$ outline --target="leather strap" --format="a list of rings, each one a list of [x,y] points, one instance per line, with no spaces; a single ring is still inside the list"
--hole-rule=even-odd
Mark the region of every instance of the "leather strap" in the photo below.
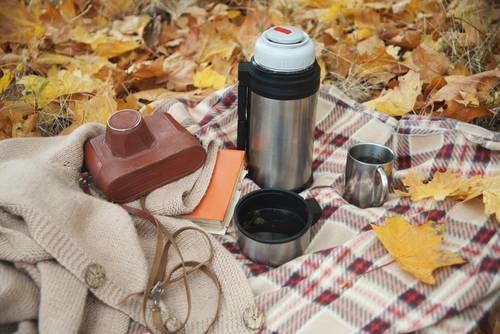
[[[129,214],[146,220],[155,226],[157,233],[157,237],[154,256],[153,263],[150,269],[146,286],[144,290],[127,296],[124,301],[132,296],[142,294],[143,298],[142,311],[144,320],[149,331],[153,332],[148,326],[148,321],[146,317],[146,312],[148,300],[152,299],[152,317],[153,323],[157,330],[162,334],[167,334],[180,332],[184,330],[192,311],[191,291],[188,282],[188,276],[198,271],[204,273],[213,283],[217,290],[217,306],[215,314],[206,331],[207,332],[213,325],[217,319],[220,309],[222,298],[222,291],[219,280],[209,266],[214,256],[214,250],[213,245],[207,233],[195,227],[184,227],[177,230],[172,234],[161,224],[156,219],[145,207],[145,197],[140,198],[141,209],[134,208],[127,205],[121,205]],[[160,302],[161,296],[170,284],[180,281],[181,279],[183,283],[187,302],[187,315],[178,328],[168,328],[163,322],[161,315],[161,307]],[[185,261],[183,255],[176,242],[177,237],[187,231],[193,231],[200,234],[207,241],[209,254],[207,259],[203,261]],[[166,270],[168,259],[168,254],[172,246],[181,261],[167,272]],[[83,191],[90,195],[90,190],[88,184],[88,173],[82,171],[82,177],[80,180],[80,184]],[[180,269],[181,273],[174,277],[174,276]]]

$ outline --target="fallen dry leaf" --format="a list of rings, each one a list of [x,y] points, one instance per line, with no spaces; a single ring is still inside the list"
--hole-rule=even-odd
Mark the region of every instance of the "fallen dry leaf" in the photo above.
[[[413,226],[401,216],[393,216],[385,219],[384,226],[371,225],[385,249],[393,256],[400,266],[401,269],[411,274],[419,280],[427,284],[435,284],[436,282],[432,274],[435,269],[447,266],[464,263],[465,261],[460,255],[447,251],[442,250],[441,246],[444,236],[444,230],[441,224],[429,221],[419,226]]]
[[[411,59],[416,68],[420,74],[421,79],[429,83],[433,78],[440,77],[447,73],[452,67],[450,60],[443,54],[434,50],[425,44],[422,44],[413,50]],[[409,65],[411,69],[416,69],[410,65]]]
[[[357,29],[361,28],[376,29],[380,24],[381,20],[381,16],[376,10],[368,8],[359,7],[355,7],[354,12],[354,24]]]
[[[375,31],[372,29],[364,27],[365,28],[359,28],[354,31],[354,36],[357,41],[361,41],[366,39],[375,35]]]
[[[68,95],[78,93],[89,93],[97,91],[103,84],[102,80],[92,79],[90,76],[79,71],[57,70],[57,67],[51,67],[46,78],[41,76],[33,75],[28,75],[21,78],[17,83],[25,86],[25,92],[33,95],[38,106],[43,106],[57,98],[64,95]]]
[[[466,179],[460,178],[454,173],[448,171],[444,172],[436,172],[432,180],[425,183],[422,176],[414,172],[410,171],[402,182],[407,188],[407,192],[395,190],[395,193],[400,196],[410,197],[413,202],[427,198],[433,198],[438,201],[444,200],[446,198],[452,198],[458,200],[469,200],[477,197],[482,196],[486,214],[494,214],[500,223],[500,174],[493,176],[481,178],[479,175]]]
[[[464,105],[465,106],[470,106],[468,105],[474,106],[478,106],[479,104],[479,100],[476,94],[474,93],[472,93],[460,92],[461,98],[456,100],[456,102],[457,102]]]
[[[389,45],[386,48],[386,52],[391,55],[394,59],[398,60],[399,58],[399,53],[401,49],[399,46]]]
[[[164,88],[154,88],[156,89],[144,90],[133,94],[133,95],[138,101],[142,100],[150,102],[156,100],[161,95],[170,91]]]
[[[127,69],[127,73],[135,77],[140,78],[150,78],[163,76],[167,73],[164,68],[163,64],[164,60],[161,56],[155,60],[147,60],[142,62],[138,62],[133,64]]]
[[[218,37],[212,39],[201,55],[200,62],[204,63],[205,62],[209,62],[215,59],[220,58],[227,60],[231,57],[236,48],[237,48],[238,44],[231,40]]]
[[[90,35],[87,30],[80,26],[76,26],[70,33],[70,38],[75,41],[90,45],[97,55],[108,58],[115,57],[136,49],[142,45],[135,38],[126,36],[115,37],[107,36],[104,32],[100,32],[94,35]]]
[[[459,120],[465,122],[470,122],[480,117],[488,116],[492,114],[488,109],[484,107],[474,106],[467,106],[454,100],[446,102],[446,109],[439,110],[433,113],[438,116],[451,118]]]
[[[123,20],[114,20],[112,27],[112,31],[119,31],[121,34],[142,36],[145,28],[151,19],[148,15],[142,15],[138,16],[134,15],[130,15],[123,18]]]
[[[75,128],[87,122],[98,122],[106,125],[107,120],[111,114],[117,111],[117,103],[114,97],[113,88],[107,86],[102,89],[94,96],[87,100],[80,101],[76,101],[73,113],[73,122],[70,128],[65,129],[65,133],[71,132]]]
[[[40,132],[37,130],[38,114],[33,113],[33,106],[27,103],[15,101],[16,102],[7,102],[0,110],[0,136],[6,135],[10,137],[40,136]]]
[[[263,25],[265,26],[269,24],[264,21],[266,17],[265,15],[262,15],[257,11],[251,12],[246,15],[243,22],[240,26],[235,33],[235,37],[239,44],[243,55],[245,60],[250,60],[254,50],[255,42],[259,34],[259,27]]]
[[[195,73],[196,65],[194,61],[189,59],[185,59],[180,53],[174,53],[165,60],[163,66],[164,70],[168,73],[169,79],[167,82],[167,89],[174,91],[183,92],[187,90],[190,86],[194,86],[193,78]]]
[[[74,57],[52,53],[41,53],[34,62],[34,63],[38,65],[60,65],[72,71],[79,71],[84,74],[93,75],[97,73],[105,67],[116,68],[116,64],[112,63],[106,58],[94,55],[81,55]]]
[[[384,50],[385,52],[385,45],[383,41],[377,36],[373,36],[358,43],[357,42],[356,48],[359,54],[366,54],[368,55],[375,54],[379,51]]]
[[[36,64],[53,65],[63,65],[68,64],[74,61],[74,58],[64,55],[53,53],[48,52],[44,52],[39,55],[34,61]]]
[[[482,183],[483,193],[482,191],[483,198],[483,202],[485,206],[485,213],[490,214],[495,214],[496,219],[500,224],[500,174],[490,177],[483,178]]]
[[[11,138],[12,136],[12,123],[9,118],[5,113],[0,112],[0,140],[5,139]]]
[[[353,72],[360,78],[371,84],[375,85],[383,83],[387,83],[396,76],[407,73],[408,68],[394,60],[395,59],[384,50],[386,49],[377,49],[377,53],[374,55],[363,54],[354,58],[356,66],[352,66],[354,70]]]
[[[463,179],[459,177],[454,173],[450,171],[442,172],[436,172],[431,180],[425,183],[421,175],[410,170],[407,175],[403,180],[403,183],[407,189],[406,193],[405,191],[394,190],[397,195],[405,197],[410,197],[412,201],[418,201],[427,198],[432,198],[437,201],[441,201],[448,197],[453,197],[457,199],[464,199],[478,196],[480,193],[480,176],[475,176],[469,179]]]
[[[202,88],[210,88],[219,89],[223,87],[225,82],[225,77],[221,75],[215,71],[210,68],[212,67],[208,67],[200,72],[195,73],[193,80],[195,87]]]
[[[41,39],[45,33],[45,29],[37,17],[27,9],[23,2],[15,0],[2,0],[0,7],[0,42],[28,43],[35,39]]]
[[[59,2],[58,8],[61,15],[66,21],[69,21],[74,18],[77,14],[77,12],[74,4],[72,0],[63,0]]]
[[[120,99],[117,101],[117,105],[116,109],[119,110],[126,109],[139,110],[143,105],[144,104],[140,103],[136,96],[133,95],[135,94],[130,94],[132,95],[128,95],[125,99]]]
[[[460,200],[464,200],[466,201],[476,197],[480,196],[483,190],[482,181],[481,177],[478,175],[462,180],[462,185],[451,196],[456,199]]]
[[[420,45],[422,33],[420,31],[416,30],[407,30],[402,32],[388,40],[390,41],[389,42],[402,48],[409,49],[413,49]]]
[[[97,4],[100,11],[106,17],[117,17],[133,13],[137,9],[138,1],[134,0],[93,0],[93,4]]]
[[[461,97],[461,92],[468,93],[475,93],[482,84],[482,82],[489,79],[496,83],[500,80],[500,69],[495,69],[468,76],[449,76],[445,78],[447,84],[429,97],[429,102],[440,101],[450,101]]]
[[[463,37],[459,39],[459,42],[467,46],[474,46],[481,45],[484,41],[485,36],[488,29],[488,22],[495,20],[495,14],[498,19],[498,13],[495,13],[487,1],[481,0],[463,0],[461,1],[454,1],[451,8],[449,15],[460,22],[463,22],[462,26],[464,32]]]
[[[4,92],[9,85],[12,79],[12,75],[10,70],[8,69],[1,69],[3,75],[2,76],[0,79],[0,94]]]
[[[442,77],[434,77],[429,84],[426,84],[424,89],[423,90],[423,96],[427,99],[428,96],[434,93],[447,84],[446,80]]]
[[[409,71],[408,73],[399,79],[399,86],[393,89],[388,91],[379,97],[365,103],[365,105],[369,106],[379,111],[392,116],[401,116],[411,111],[416,103],[417,96],[421,94],[422,85],[420,79],[419,74],[413,71]]]

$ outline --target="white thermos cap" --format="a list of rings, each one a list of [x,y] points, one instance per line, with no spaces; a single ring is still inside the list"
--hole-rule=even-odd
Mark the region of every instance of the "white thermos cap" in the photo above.
[[[254,61],[260,66],[273,71],[282,72],[294,72],[306,69],[314,63],[315,59],[315,50],[314,43],[306,33],[299,29],[291,26],[276,26],[267,30],[257,39],[254,54]]]

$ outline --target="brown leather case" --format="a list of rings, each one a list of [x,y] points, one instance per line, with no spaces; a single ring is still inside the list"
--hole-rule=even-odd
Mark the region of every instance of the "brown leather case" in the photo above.
[[[86,142],[84,149],[86,168],[92,176],[96,185],[106,196],[108,200],[120,203],[132,201],[161,186],[181,178],[195,171],[205,163],[206,153],[200,143],[169,114],[162,112],[157,112],[144,118],[135,110],[122,110],[113,114],[109,119],[105,134],[93,138]]]

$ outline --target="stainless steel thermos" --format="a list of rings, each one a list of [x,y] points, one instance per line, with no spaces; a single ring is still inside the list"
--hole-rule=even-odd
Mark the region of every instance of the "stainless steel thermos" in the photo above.
[[[253,57],[250,62],[239,63],[238,110],[238,127],[237,148],[246,150],[250,177],[262,188],[279,188],[295,191],[299,191],[309,186],[312,181],[312,158],[316,105],[320,79],[320,69],[315,59],[315,49],[313,41],[302,30],[289,26],[277,26],[267,30],[257,39]]]

